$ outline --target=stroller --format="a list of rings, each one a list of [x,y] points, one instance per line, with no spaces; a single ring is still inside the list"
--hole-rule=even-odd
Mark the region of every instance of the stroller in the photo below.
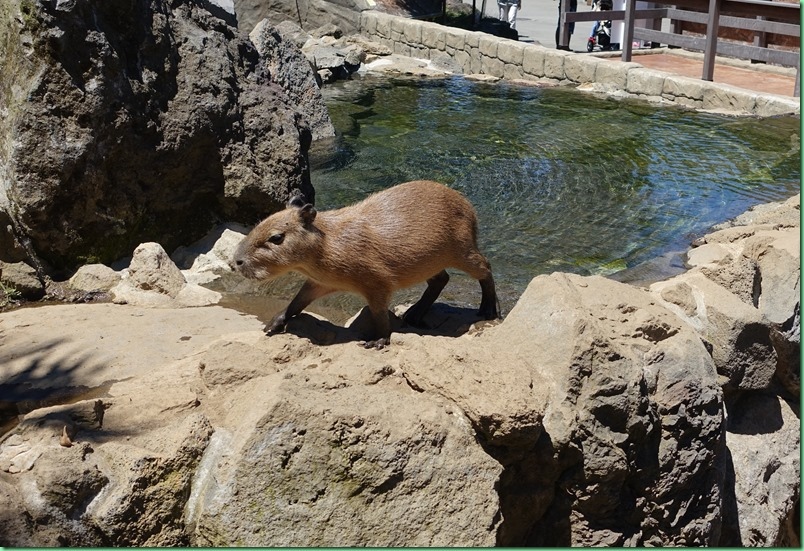
[[[611,38],[611,34],[612,20],[601,20],[594,23],[592,34],[588,39],[587,44],[587,51],[592,52],[597,46],[603,51],[608,51],[612,49]],[[612,0],[593,0],[592,11],[606,11],[614,9]]]

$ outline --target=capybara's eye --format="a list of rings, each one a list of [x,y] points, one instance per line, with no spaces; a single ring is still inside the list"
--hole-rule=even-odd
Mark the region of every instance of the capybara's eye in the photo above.
[[[284,233],[279,233],[271,235],[268,239],[268,242],[272,243],[277,245],[282,243],[285,237]]]

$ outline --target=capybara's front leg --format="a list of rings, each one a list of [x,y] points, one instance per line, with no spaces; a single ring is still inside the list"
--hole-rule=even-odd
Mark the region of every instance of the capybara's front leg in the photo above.
[[[308,305],[318,298],[322,297],[335,291],[322,285],[308,278],[284,311],[273,318],[265,327],[265,331],[268,335],[272,335],[284,331],[289,320],[301,313]]]
[[[377,298],[375,297],[369,301],[369,309],[372,315],[374,335],[372,340],[360,341],[359,344],[365,348],[381,350],[390,344],[390,324],[388,308],[390,301],[390,293],[386,296]]]

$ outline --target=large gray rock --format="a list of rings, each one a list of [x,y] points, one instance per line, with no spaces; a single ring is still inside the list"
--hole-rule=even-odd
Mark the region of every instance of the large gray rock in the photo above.
[[[709,345],[726,390],[764,390],[771,386],[777,374],[792,392],[798,393],[800,334],[800,234],[796,216],[800,211],[800,195],[783,202],[766,206],[748,212],[699,240],[687,256],[691,270],[668,280],[653,284],[651,290],[660,302],[697,330]]]
[[[7,263],[0,261],[0,282],[6,290],[23,298],[31,300],[38,300],[45,294],[45,286],[34,268],[28,264],[24,262]]]
[[[603,546],[608,545],[712,545],[718,542],[723,475],[719,468],[724,453],[722,399],[713,362],[698,335],[640,289],[599,277],[583,277],[558,273],[535,278],[504,322],[492,332],[496,342],[486,345],[497,353],[505,347],[514,348],[519,362],[529,366],[534,385],[544,384],[549,398],[544,419],[545,438],[518,463],[502,458],[511,471],[502,480],[504,527],[503,544]]]
[[[276,24],[285,21],[293,21],[308,32],[328,24],[333,24],[347,34],[355,34],[359,29],[359,19],[361,11],[368,8],[370,4],[367,0],[298,0],[298,2],[288,2],[284,0],[234,0],[234,5],[237,16],[239,28],[248,33],[263,19],[267,19]]]
[[[29,2],[2,0],[0,7],[0,39],[3,68],[0,78],[2,90],[0,135],[15,137],[0,149],[0,211],[11,223],[0,225],[0,243],[13,242],[26,246],[2,247],[15,257],[33,251],[56,268],[76,266],[83,260],[110,262],[125,254],[141,241],[156,240],[170,249],[198,238],[221,218],[250,223],[281,207],[294,189],[313,197],[305,155],[311,140],[310,130],[281,86],[276,84],[251,43],[234,28],[234,19],[220,2],[171,3],[161,0],[133,3],[119,0],[80,2]]]
[[[727,458],[727,483],[724,498],[724,527],[720,545],[729,547],[748,546],[800,547],[799,513],[796,509],[800,499],[800,482],[801,429],[797,403],[790,403],[779,397],[766,394],[750,393],[730,405],[728,416],[728,429],[726,440],[729,452]]]
[[[283,87],[311,130],[314,140],[335,135],[335,130],[324,102],[312,68],[298,46],[293,41],[294,31],[289,32],[272,26],[268,20],[262,20],[250,33],[250,38],[269,69],[274,80]],[[288,29],[287,23],[282,29]]]

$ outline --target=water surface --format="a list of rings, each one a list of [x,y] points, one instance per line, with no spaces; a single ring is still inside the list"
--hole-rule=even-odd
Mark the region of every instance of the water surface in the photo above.
[[[323,94],[339,136],[314,144],[311,158],[317,209],[335,208],[360,200],[368,194],[413,179],[435,179],[466,194],[478,210],[481,248],[491,261],[505,311],[509,310],[534,276],[555,271],[609,275],[673,251],[681,251],[713,225],[726,220],[759,203],[784,199],[798,192],[800,177],[799,118],[787,117],[767,119],[736,118],[652,105],[646,102],[595,97],[567,87],[541,88],[473,82],[460,77],[438,80],[365,77],[324,87]],[[454,303],[477,305],[480,296],[476,283],[456,272],[443,297]],[[416,296],[420,288],[397,299]]]

